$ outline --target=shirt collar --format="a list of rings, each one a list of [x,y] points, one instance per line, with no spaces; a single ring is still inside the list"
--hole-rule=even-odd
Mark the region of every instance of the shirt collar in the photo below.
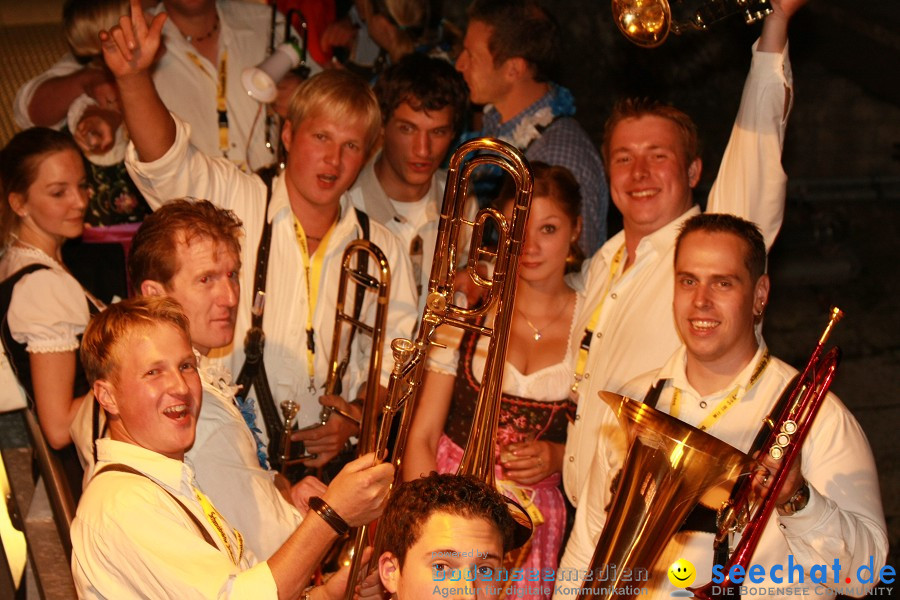
[[[194,477],[192,468],[184,462],[169,458],[151,450],[129,443],[106,438],[101,438],[96,441],[98,463],[95,472],[107,464],[123,464],[133,468],[174,490],[181,490],[183,481],[193,481]]]
[[[659,372],[658,379],[670,379],[672,385],[699,398],[703,397],[690,384],[686,375],[686,347],[683,343]],[[753,357],[725,388],[707,396],[718,396],[729,393],[737,387],[741,390],[741,396],[745,398],[746,387],[767,348],[765,342],[761,341],[757,350]]]
[[[701,213],[699,206],[694,205],[678,217],[658,230],[644,237],[638,245],[638,254],[640,254],[643,247],[648,246],[660,254],[664,254],[669,249],[674,247],[677,238],[684,223],[690,218]]]
[[[359,187],[362,195],[366,213],[374,220],[381,223],[387,223],[394,219],[400,219],[401,217],[394,208],[392,203],[382,187],[375,172],[374,165],[381,156],[379,151],[364,167],[354,186]]]
[[[358,190],[363,200],[365,212],[376,222],[385,224],[393,220],[403,223],[406,219],[396,209],[390,197],[386,194],[377,177],[374,166],[381,155],[380,151],[364,167],[354,185]],[[446,176],[446,170],[439,169],[433,174],[431,184],[425,197],[430,200],[426,204],[426,213],[431,220],[439,218],[442,199],[438,193],[438,178]]]
[[[273,223],[276,218],[283,217],[291,218],[292,210],[287,192],[284,171],[273,179],[272,186],[272,195],[269,205],[267,216],[267,220]],[[340,197],[340,215],[332,238],[341,239],[348,228],[353,228],[356,236],[360,237],[362,233],[351,202],[346,192]]]
[[[514,116],[504,123],[500,122],[501,116],[498,110],[491,104],[486,105],[484,109],[483,134],[497,137],[511,134],[519,123],[526,117],[534,114],[543,108],[549,108],[551,105],[558,86],[551,82],[548,92],[528,107]]]

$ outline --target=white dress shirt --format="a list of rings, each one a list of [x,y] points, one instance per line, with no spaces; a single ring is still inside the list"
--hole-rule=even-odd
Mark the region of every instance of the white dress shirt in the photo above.
[[[256,442],[234,401],[234,389],[231,374],[218,362],[209,361],[206,357],[199,357],[199,371],[203,388],[202,405],[197,421],[195,442],[185,456],[186,462],[192,466],[199,486],[228,521],[242,533],[247,547],[260,559],[268,559],[296,529],[303,519],[293,506],[286,501],[274,484],[274,472],[265,470],[259,465]],[[85,487],[95,472],[92,416],[94,397],[89,393],[73,420],[70,431],[85,473]],[[101,410],[99,428],[105,430],[105,413]]]
[[[212,364],[205,357],[201,357],[199,370],[203,386],[203,403],[197,427],[194,445],[186,454],[186,460],[193,465],[197,482],[227,520],[242,532],[247,547],[260,559],[268,559],[280,547],[302,522],[302,517],[282,495],[274,484],[274,471],[264,470],[259,464],[255,440],[234,401],[234,388],[231,384],[231,374],[219,363]]]
[[[275,154],[265,147],[265,107],[251,98],[244,89],[240,81],[242,71],[259,63],[267,57],[271,22],[271,9],[254,3],[229,0],[216,3],[219,19],[219,57],[227,50],[226,89],[226,102],[228,118],[228,158],[242,166],[249,160],[249,170],[255,170],[275,161]],[[218,66],[202,56],[185,39],[171,20],[167,20],[162,31],[165,50],[154,67],[153,76],[155,86],[167,108],[178,115],[192,126],[192,143],[209,156],[220,156],[217,98]],[[68,53],[47,71],[23,85],[17,93],[14,105],[15,121],[22,129],[33,126],[28,114],[28,107],[38,87],[48,79],[69,75],[84,67]],[[277,36],[283,31],[283,17],[279,17]],[[160,3],[151,13],[165,11]],[[315,72],[321,69],[314,63],[310,63]],[[55,127],[60,128],[66,123],[63,119]],[[188,54],[193,54],[199,59],[196,63]]]
[[[266,212],[266,187],[260,178],[242,172],[226,160],[209,158],[188,143],[190,128],[176,117],[176,141],[163,157],[151,163],[140,163],[132,144],[127,151],[126,163],[130,174],[151,207],[157,208],[170,198],[191,197],[208,199],[220,207],[232,210],[242,220],[245,233],[241,253],[241,289],[234,341],[231,346],[213,351],[214,358],[221,358],[233,373],[238,373],[244,361],[244,336],[250,327],[258,244],[265,221],[273,223],[263,324],[266,338],[264,360],[276,407],[284,400],[291,399],[301,404],[296,423],[301,427],[317,422],[321,407],[318,402],[329,369],[334,317],[342,254],[348,243],[363,236],[355,213],[346,194],[341,201],[341,215],[329,237],[320,281],[309,283],[318,287],[319,294],[313,317],[315,348],[315,391],[309,391],[306,330],[309,302],[305,269],[294,229],[294,220],[283,175],[273,179],[271,204]],[[410,337],[415,326],[417,300],[408,256],[395,236],[376,221],[370,222],[370,240],[385,253],[391,267],[391,288],[380,381],[386,387],[393,364],[390,343],[396,337]],[[353,399],[365,379],[368,368],[370,346],[367,335],[356,335],[352,359],[344,382],[345,398]],[[368,293],[361,314],[362,320],[371,323],[376,305]],[[374,273],[373,261],[369,261],[370,273]],[[256,423],[263,423],[261,414]]]
[[[570,501],[576,506],[589,471],[601,416],[607,409],[597,397],[599,390],[617,391],[626,382],[640,374],[659,367],[680,344],[672,317],[674,245],[681,224],[700,210],[695,206],[676,220],[642,239],[636,249],[633,264],[607,289],[613,257],[624,244],[624,232],[618,232],[581,269],[587,296],[578,329],[583,332],[594,310],[605,294],[601,313],[590,342],[589,358],[579,388],[579,404],[575,423],[569,429],[563,468],[564,486]],[[782,54],[757,52],[754,47],[752,62],[737,117],[708,201],[707,212],[736,214],[759,225],[770,248],[782,223],[785,197],[786,179],[780,160],[786,122],[785,95],[790,93],[791,74],[786,47]]]
[[[857,421],[835,395],[828,394],[802,447],[801,470],[810,488],[810,500],[805,508],[788,517],[774,512],[766,524],[750,563],[764,565],[766,576],[761,584],[747,580],[742,584],[752,588],[781,588],[781,592],[749,591],[744,597],[777,597],[798,595],[803,587],[810,598],[822,595],[810,578],[810,569],[815,565],[827,565],[829,582],[826,586],[848,595],[861,596],[876,583],[862,584],[857,580],[857,569],[873,560],[876,575],[885,562],[888,544],[877,473],[869,444]],[[641,400],[657,380],[667,380],[656,407],[667,414],[670,410],[674,389],[680,389],[679,419],[697,427],[735,387],[739,386],[739,401],[708,428],[706,432],[744,452],[749,449],[765,418],[797,370],[773,357],[750,390],[745,389],[766,348],[764,343],[746,367],[721,391],[703,397],[692,388],[685,373],[686,352],[683,346],[657,372],[647,373],[621,387],[623,394]],[[606,411],[599,426],[604,444],[595,444],[595,459],[584,495],[587,500],[578,506],[574,527],[561,564],[561,571],[588,568],[607,515],[604,509],[611,500],[611,480],[621,467],[627,446],[624,434],[612,411]],[[697,570],[696,587],[710,581],[713,573],[713,534],[681,531],[669,542],[647,582],[631,584],[650,588],[650,597],[668,598],[676,588],[669,583],[666,572],[675,559],[686,558]],[[776,584],[768,577],[772,565],[788,565],[788,556],[804,567],[804,585],[795,574],[793,584],[787,582],[787,568],[781,574],[786,581]],[[556,598],[570,597],[581,581],[557,582]],[[836,558],[842,567],[836,584],[832,567]]]
[[[267,563],[258,561],[251,551],[245,548],[237,564],[233,563],[216,529],[209,522],[193,490],[196,486],[192,469],[186,463],[171,459],[136,445],[102,438],[97,442],[98,468],[108,464],[124,464],[148,476],[154,481],[131,473],[114,472],[102,473],[90,482],[80,502],[71,529],[73,550],[72,569],[79,598],[126,599],[130,598],[231,599],[249,599],[278,598],[275,582]],[[214,548],[204,539],[194,522],[168,494],[178,498],[205,528],[218,547]],[[233,551],[238,545],[232,529],[227,522],[222,525]]]

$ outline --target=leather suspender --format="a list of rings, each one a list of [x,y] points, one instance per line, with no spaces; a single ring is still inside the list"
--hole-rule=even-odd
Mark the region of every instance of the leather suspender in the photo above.
[[[146,478],[159,486],[164,491],[177,503],[198,529],[205,541],[218,551],[222,551],[215,542],[211,535],[198,518],[188,509],[186,505],[167,489],[150,477],[143,473],[127,465],[115,463],[102,466],[92,477],[92,479],[106,472],[122,472],[137,475]]]
[[[679,529],[679,531],[694,531],[711,533],[716,534],[718,530],[717,521],[717,511],[711,508],[697,504],[687,517]],[[655,409],[658,402],[663,388],[668,379],[660,379],[650,389],[645,397],[643,403]]]
[[[251,326],[247,333],[244,341],[245,361],[235,382],[240,386],[240,392],[246,398],[252,387],[256,390],[257,398],[269,440],[268,454],[271,459],[277,456],[277,445],[280,439],[280,429],[281,421],[274,403],[263,360],[265,337],[262,327],[268,260],[271,243],[272,223],[267,217],[272,193],[273,170],[262,170],[259,174],[266,186],[266,196],[264,224],[257,251],[257,261],[254,278],[253,306],[251,308]]]

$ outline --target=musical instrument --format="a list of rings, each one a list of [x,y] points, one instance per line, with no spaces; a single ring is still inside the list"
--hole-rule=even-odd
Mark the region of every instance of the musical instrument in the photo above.
[[[590,565],[592,576],[584,581],[585,597],[622,597],[614,593],[617,588],[625,588],[637,569],[651,569],[669,541],[696,504],[707,491],[749,469],[752,461],[748,456],[722,441],[667,414],[633,399],[603,391],[598,394],[613,410],[627,434],[630,444],[618,479],[619,483],[610,505],[605,524]]]
[[[371,346],[361,422],[342,410],[331,407],[323,407],[318,426],[324,424],[333,411],[357,423],[360,427],[358,450],[361,455],[374,450],[376,430],[375,423],[380,411],[379,386],[391,277],[389,264],[382,250],[370,240],[359,239],[349,243],[342,254],[341,267],[332,339],[330,368],[325,384],[325,395],[332,395],[339,392],[338,388],[349,363],[353,341],[357,331],[371,336]],[[285,420],[280,456],[281,472],[285,473],[290,467],[314,456],[303,452],[296,458],[291,457],[293,426],[300,405],[292,400],[285,400],[280,404]],[[371,324],[361,321],[359,316],[366,292],[376,293],[375,314]],[[356,284],[352,312],[345,310],[348,287],[350,283]],[[375,266],[377,277],[369,274],[368,265],[371,261]]]
[[[689,30],[706,30],[711,24],[738,12],[742,13],[747,24],[751,24],[763,18],[773,11],[768,0],[612,0],[612,10],[614,19],[620,31],[632,42],[642,47],[653,48],[662,44],[671,32],[679,34]],[[675,11],[677,19],[672,16]]]
[[[832,380],[839,353],[836,348],[822,358],[822,349],[833,326],[842,316],[841,310],[833,309],[831,319],[804,371],[795,378],[796,385],[789,386],[765,420],[763,443],[753,447],[783,458],[768,493],[753,506],[752,473],[753,459],[720,440],[643,403],[603,391],[599,395],[614,411],[628,434],[630,445],[596,550],[591,563],[592,579],[583,583],[583,590],[593,590],[594,596],[607,597],[626,585],[623,579],[637,569],[651,569],[671,538],[706,491],[740,474],[732,499],[720,514],[718,539],[746,525],[739,545],[725,569],[739,562],[746,568],[768,518],[775,506],[774,502]],[[699,599],[711,599],[709,584],[700,588],[689,588]],[[612,576],[604,571],[609,564],[617,566]]]
[[[481,388],[470,434],[459,472],[472,475],[494,486],[494,447],[499,416],[502,375],[514,303],[518,261],[521,253],[532,193],[533,179],[527,160],[517,149],[503,141],[479,137],[460,146],[450,159],[448,175],[426,302],[416,340],[397,338],[391,344],[395,362],[388,389],[379,438],[386,440],[393,416],[402,413],[392,456],[395,472],[394,486],[401,482],[402,460],[415,409],[417,393],[422,381],[427,353],[434,340],[435,331],[442,325],[467,330],[474,330],[490,339]],[[483,165],[493,165],[506,171],[514,180],[516,190],[511,221],[493,207],[480,210],[471,221],[465,218],[465,205],[468,195],[468,184],[475,169]],[[457,252],[464,226],[473,228],[465,271],[485,293],[481,305],[470,308],[454,303],[454,282],[457,272]],[[511,512],[521,526],[517,534],[527,540],[531,533],[531,521],[523,509],[510,500]],[[483,241],[488,223],[493,223],[499,233],[496,250],[486,247]],[[485,258],[495,259],[493,274],[489,280],[477,273],[478,261]],[[361,568],[352,569],[348,585],[348,599],[362,578]],[[373,563],[382,552],[383,540],[376,528]],[[484,316],[494,313],[490,327],[483,325]],[[356,557],[361,556],[361,546],[357,548]]]
[[[736,585],[728,575],[733,566],[740,565],[746,570],[768,520],[776,506],[777,498],[785,483],[792,463],[799,458],[802,445],[825,398],[840,360],[841,350],[836,346],[823,356],[824,346],[833,328],[843,317],[843,311],[832,306],[829,320],[804,370],[793,378],[764,422],[766,426],[751,449],[752,454],[764,451],[772,458],[780,461],[778,469],[769,475],[772,484],[753,502],[758,493],[754,490],[752,474],[743,476],[721,514],[716,543],[725,543],[729,534],[741,531],[741,538],[724,568],[727,579],[716,586],[718,590],[716,597],[729,594]],[[701,600],[711,599],[711,582],[704,586],[689,589]]]

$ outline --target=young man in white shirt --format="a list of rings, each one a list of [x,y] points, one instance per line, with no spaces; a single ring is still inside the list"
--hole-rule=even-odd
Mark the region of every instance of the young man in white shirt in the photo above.
[[[271,195],[261,178],[243,173],[229,163],[208,158],[188,143],[190,127],[168,112],[156,93],[150,73],[165,17],[158,14],[148,26],[137,0],[132,1],[133,18],[122,18],[122,26],[102,35],[105,60],[118,81],[127,126],[135,129],[125,164],[152,208],[176,197],[208,198],[216,205],[233,210],[244,224],[247,240],[242,249],[242,287],[236,324],[239,343],[223,349],[222,360],[237,374],[245,363],[245,349],[240,343],[260,312],[265,343],[262,358],[263,371],[246,392],[256,398],[265,441],[273,448],[272,440],[280,435],[283,417],[278,408],[287,399],[300,405],[295,438],[304,442],[308,456],[303,463],[312,469],[327,464],[358,431],[359,403],[348,403],[364,388],[369,352],[363,335],[356,336],[348,374],[343,378],[343,396],[321,394],[329,370],[336,299],[342,252],[349,242],[365,236],[364,215],[354,210],[344,193],[352,184],[374,145],[381,124],[377,103],[366,83],[345,72],[330,69],[304,82],[294,94],[282,135],[287,152],[286,169],[271,182]],[[384,356],[390,357],[389,343],[394,337],[410,337],[416,321],[416,298],[408,258],[393,234],[371,221],[368,238],[386,254],[392,272],[389,315],[386,328]],[[254,273],[260,248],[269,248],[264,294]],[[330,406],[353,418],[334,415],[318,428],[322,406]],[[376,303],[367,297],[362,306],[361,318],[371,322]],[[392,364],[387,360],[382,362],[381,383],[387,384]],[[271,230],[270,244],[259,244],[267,227]],[[272,392],[266,395],[260,388],[263,379]]]
[[[384,71],[376,81],[374,88],[382,113],[382,146],[380,151],[363,169],[349,192],[353,204],[384,225],[400,239],[411,258],[421,308],[425,305],[422,293],[428,286],[446,180],[446,171],[440,168],[453,142],[461,131],[468,103],[468,91],[462,77],[447,61],[412,52]]]
[[[767,471],[753,479],[756,491],[771,484],[780,462],[771,458],[756,437],[781,394],[790,387],[796,370],[771,355],[757,332],[769,296],[770,282],[765,272],[766,252],[763,237],[756,225],[732,215],[707,213],[686,220],[677,238],[674,261],[674,321],[683,344],[660,370],[648,373],[626,384],[623,390],[627,397],[637,398],[747,453],[763,452],[758,458]],[[752,578],[735,577],[735,583],[755,589],[743,594],[776,596],[817,595],[823,591],[860,597],[876,584],[887,554],[887,536],[873,456],[863,431],[849,410],[833,394],[827,394],[798,456],[790,465],[774,500],[776,509],[766,523],[754,523],[763,530],[747,566],[760,564],[765,575],[760,580],[757,567]],[[587,569],[604,524],[625,516],[606,514],[626,451],[625,436],[610,410],[603,419],[584,501],[578,505],[574,529],[561,564],[561,574]],[[655,565],[629,565],[649,570],[649,579],[631,585],[649,587],[651,597],[667,598],[674,592],[666,571],[680,558],[688,561],[695,567],[697,587],[728,571],[714,545],[717,521],[711,502],[708,519],[693,518],[670,540],[654,540],[650,543],[666,545]],[[582,582],[559,580],[555,598],[568,597]],[[871,562],[875,578],[864,581],[859,570]],[[815,581],[816,565],[826,565],[827,581]],[[740,537],[729,535],[726,556],[733,552]],[[662,504],[654,509],[659,515],[667,509]],[[800,564],[800,569],[789,569],[789,563]],[[729,491],[723,486],[722,500]]]
[[[661,364],[680,343],[671,317],[672,259],[677,230],[682,221],[701,211],[692,194],[701,174],[696,128],[690,117],[678,109],[657,102],[627,101],[618,104],[607,122],[602,149],[613,200],[623,216],[624,230],[609,239],[582,269],[586,298],[577,322],[581,349],[576,362],[574,390],[578,397],[578,414],[568,433],[563,472],[564,487],[569,500],[577,506],[588,473],[600,419],[607,410],[596,394],[600,391],[618,391],[625,382]],[[706,211],[735,214],[760,225],[768,248],[773,243],[782,222],[787,178],[780,159],[792,96],[790,64],[787,57],[787,31],[790,18],[806,0],[772,0],[773,13],[766,18],[753,55],[738,114],[715,181],[708,198]]]
[[[108,416],[109,437],[97,441],[97,469],[80,503],[71,531],[73,547],[72,569],[79,598],[178,597],[223,598],[300,598],[323,553],[349,523],[366,523],[378,515],[394,471],[390,464],[373,465],[371,453],[354,462],[315,503],[315,511],[266,562],[260,562],[244,542],[240,532],[231,526],[197,484],[192,467],[183,458],[194,442],[202,388],[186,316],[175,301],[165,296],[132,298],[112,305],[88,324],[80,351],[95,398]],[[309,592],[308,598],[341,598],[346,581],[337,581]]]

